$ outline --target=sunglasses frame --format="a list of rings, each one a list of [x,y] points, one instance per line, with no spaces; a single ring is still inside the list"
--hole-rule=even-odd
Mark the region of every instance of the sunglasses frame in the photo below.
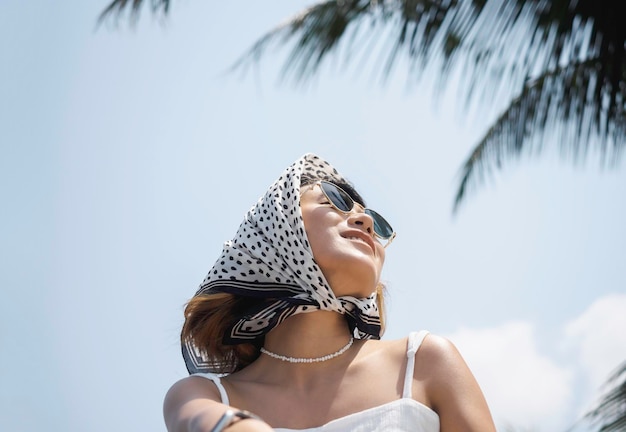
[[[333,208],[343,214],[347,214],[351,213],[357,203],[346,191],[339,186],[331,182],[323,180],[319,180],[312,185],[311,189],[319,185],[322,192]],[[322,183],[326,183],[336,188],[346,196],[352,203],[351,209],[347,211],[343,210],[336,205],[331,197],[326,192],[322,186]],[[392,232],[389,237],[384,237],[375,231],[373,226],[372,230],[375,236],[382,240],[386,240],[386,242],[383,246],[383,248],[387,248],[395,238],[397,233],[393,229],[389,223],[384,217],[374,210],[361,206],[365,210],[363,211],[375,221],[375,218],[372,213],[382,220],[388,225]]]

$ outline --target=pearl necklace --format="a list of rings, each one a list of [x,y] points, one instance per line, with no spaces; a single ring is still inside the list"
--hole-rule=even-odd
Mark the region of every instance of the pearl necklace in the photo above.
[[[283,361],[291,363],[306,363],[323,362],[334,358],[339,356],[347,351],[353,344],[354,339],[351,335],[349,342],[337,352],[320,357],[312,358],[299,358],[289,357],[277,354],[267,350],[263,347],[259,350],[263,353],[269,356],[277,359]]]

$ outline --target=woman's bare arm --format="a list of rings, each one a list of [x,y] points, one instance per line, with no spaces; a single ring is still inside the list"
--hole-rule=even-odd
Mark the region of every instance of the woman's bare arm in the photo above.
[[[454,344],[445,338],[434,335],[430,335],[424,340],[423,345],[417,353],[420,358],[415,360],[421,367],[420,374],[426,378],[426,389],[432,407],[438,414],[440,418],[440,432],[495,432],[495,426],[484,395],[472,373]]]
[[[211,382],[203,378],[197,377],[186,377],[175,383],[166,394],[163,406],[164,419],[168,432],[210,432],[217,422],[228,409],[238,410],[235,408],[222,404],[219,392]],[[247,419],[238,421],[225,430],[229,432],[265,432],[274,430],[261,420]]]

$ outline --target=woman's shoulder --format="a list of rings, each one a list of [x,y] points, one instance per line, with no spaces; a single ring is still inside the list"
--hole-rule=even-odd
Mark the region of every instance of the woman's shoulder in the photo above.
[[[415,357],[414,379],[423,383],[429,395],[436,405],[438,401],[448,400],[452,394],[460,393],[458,389],[475,387],[475,379],[462,355],[453,342],[444,336],[429,334],[423,341]]]
[[[170,387],[166,394],[164,402],[165,406],[180,405],[194,399],[209,399],[217,402],[221,402],[221,394],[216,384],[206,377],[195,375],[191,375],[178,380]]]
[[[423,361],[435,367],[462,361],[461,355],[454,343],[449,339],[443,336],[429,333],[422,341],[417,354],[421,359]]]
[[[488,407],[481,390],[474,376],[460,352],[451,340],[442,336],[429,334],[424,340],[416,354],[414,374],[414,381],[422,384],[428,404],[440,417],[442,424],[446,423],[446,429],[457,430],[468,430],[495,431]]]
[[[463,360],[456,346],[446,337],[426,331],[416,331],[404,337],[386,340],[374,340],[368,341],[364,346],[363,354],[366,356],[378,354],[390,360],[405,362],[408,355],[415,355],[416,371],[422,371],[431,374],[437,372],[447,371],[449,367],[452,367]]]

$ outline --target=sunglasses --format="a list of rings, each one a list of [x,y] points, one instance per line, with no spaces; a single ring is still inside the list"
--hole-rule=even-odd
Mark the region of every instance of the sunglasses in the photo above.
[[[349,213],[353,210],[355,203],[348,193],[338,186],[332,183],[325,181],[319,181],[314,185],[319,185],[323,193],[333,207],[337,210],[343,213]],[[370,216],[373,221],[374,234],[381,239],[387,241],[384,245],[385,249],[392,242],[396,235],[390,224],[379,214],[375,211],[368,208],[364,208],[364,213]]]

